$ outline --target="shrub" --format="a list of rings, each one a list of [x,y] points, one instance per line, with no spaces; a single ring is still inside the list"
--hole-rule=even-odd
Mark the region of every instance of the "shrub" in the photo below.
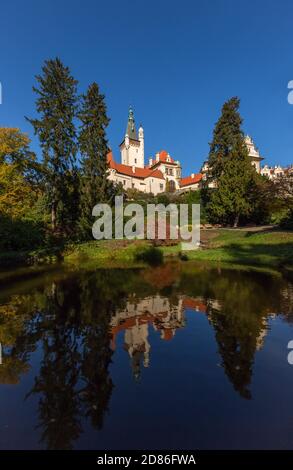
[[[293,230],[293,208],[290,208],[287,214],[281,221],[280,226],[285,229],[289,230]]]
[[[0,218],[0,252],[13,251],[24,251],[34,249],[41,245],[44,237],[44,229],[42,224],[40,223],[29,220],[16,219],[11,219],[10,217],[1,215]]]
[[[152,266],[156,266],[162,264],[163,260],[163,254],[161,250],[155,247],[149,246],[151,247],[146,247],[138,249],[135,255],[135,259],[138,261],[142,261],[147,263]]]

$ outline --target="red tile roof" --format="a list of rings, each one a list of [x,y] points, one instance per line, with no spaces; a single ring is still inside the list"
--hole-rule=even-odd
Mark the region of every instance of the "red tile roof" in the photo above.
[[[166,312],[162,312],[155,315],[151,314],[152,313],[146,312],[141,315],[136,315],[132,317],[129,317],[120,322],[116,325],[112,326],[109,331],[110,336],[111,340],[110,346],[113,351],[116,347],[116,338],[117,334],[121,332],[132,328],[137,325],[142,325],[147,323],[149,324],[156,325],[159,321],[159,325],[158,329],[163,331],[162,339],[169,341],[174,337],[174,333],[172,329],[160,324],[160,320],[165,318],[168,314],[167,310]]]
[[[183,307],[186,309],[191,309],[202,312],[206,312],[207,310],[207,306],[203,302],[201,299],[196,299],[188,297],[185,297],[183,300]]]
[[[156,159],[156,155],[153,159],[152,157],[152,167],[159,163],[168,163],[175,164],[175,160],[169,155],[169,161],[167,161],[168,156],[168,152],[164,150],[161,151],[157,153],[159,153],[159,158],[158,162]]]
[[[118,173],[129,176],[144,179],[150,177],[161,179],[165,179],[161,171],[156,169],[152,169],[145,167],[146,168],[141,168],[135,167],[135,171],[133,171],[133,167],[128,165],[121,164],[114,161],[112,152],[109,152],[107,157],[108,159],[109,166],[111,169],[115,169]]]
[[[187,186],[193,184],[199,183],[201,180],[203,175],[201,173],[197,174],[194,174],[193,178],[191,175],[187,177],[181,179],[180,182],[180,186],[182,187]]]
[[[165,162],[167,161],[168,156],[168,152],[164,150],[163,149],[160,153],[159,151],[159,157],[160,161]],[[174,163],[174,159],[169,155],[170,162],[173,163]]]

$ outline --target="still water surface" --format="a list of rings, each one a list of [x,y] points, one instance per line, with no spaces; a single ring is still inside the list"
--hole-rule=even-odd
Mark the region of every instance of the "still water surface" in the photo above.
[[[167,264],[156,268],[80,270],[66,267],[55,268],[34,278],[22,278],[23,281],[0,283],[0,340],[2,347],[2,363],[0,367],[0,449],[178,449],[293,448],[293,366],[288,363],[288,343],[293,337],[293,283],[288,274],[258,272],[197,265],[189,262]]]

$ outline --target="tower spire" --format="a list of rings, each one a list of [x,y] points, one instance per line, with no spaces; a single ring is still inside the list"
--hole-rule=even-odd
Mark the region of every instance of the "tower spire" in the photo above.
[[[137,135],[135,127],[135,123],[133,110],[131,106],[129,107],[128,120],[127,126],[126,133],[130,139],[138,140],[137,139]]]

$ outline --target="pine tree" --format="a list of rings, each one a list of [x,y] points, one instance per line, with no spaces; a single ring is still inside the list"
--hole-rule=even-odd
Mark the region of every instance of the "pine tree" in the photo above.
[[[213,140],[210,146],[210,150],[208,162],[209,171],[207,176],[206,183],[215,182],[217,188],[208,191],[208,199],[207,210],[209,215],[212,220],[222,222],[233,223],[235,227],[238,225],[240,217],[249,215],[253,211],[252,195],[255,191],[255,181],[256,171],[252,166],[250,160],[242,129],[241,130],[242,119],[238,111],[240,100],[234,97],[225,103],[222,109],[222,114],[217,123],[213,135]]]
[[[77,97],[76,92],[77,82],[72,76],[68,67],[64,66],[60,59],[47,60],[42,68],[42,75],[35,76],[39,87],[33,87],[33,91],[38,95],[36,102],[36,108],[40,119],[28,119],[33,126],[35,133],[39,138],[42,150],[43,164],[46,181],[46,186],[51,214],[52,229],[54,230],[62,224],[68,223],[69,206],[72,202],[70,196],[75,190],[72,186],[75,176],[75,164],[77,147],[76,132],[74,121],[77,109]]]
[[[79,146],[82,159],[82,166],[80,204],[80,230],[82,235],[87,238],[90,236],[92,224],[93,224],[92,209],[97,203],[104,202],[111,203],[114,193],[114,187],[107,177],[108,175],[108,168],[107,155],[109,151],[106,135],[106,129],[109,123],[106,111],[105,96],[101,94],[97,83],[92,83],[88,88],[87,93],[82,96],[81,108],[79,113],[79,117],[81,124],[79,138]]]
[[[222,173],[217,181],[217,188],[212,191],[210,201],[208,205],[208,211],[215,220],[234,224],[234,227],[237,227],[241,216],[247,216],[252,212],[254,207],[252,199],[252,195],[254,192],[254,175],[255,171],[250,162],[247,149],[243,141],[239,140],[235,145],[225,162]]]
[[[238,111],[240,103],[239,98],[233,97],[225,103],[222,108],[222,113],[218,121],[215,126],[213,134],[213,139],[210,145],[210,149],[208,161],[209,170],[208,173],[207,178],[209,182],[216,180],[221,174],[226,161],[230,156],[231,152],[240,139],[244,139],[244,135],[241,129],[242,119]]]

